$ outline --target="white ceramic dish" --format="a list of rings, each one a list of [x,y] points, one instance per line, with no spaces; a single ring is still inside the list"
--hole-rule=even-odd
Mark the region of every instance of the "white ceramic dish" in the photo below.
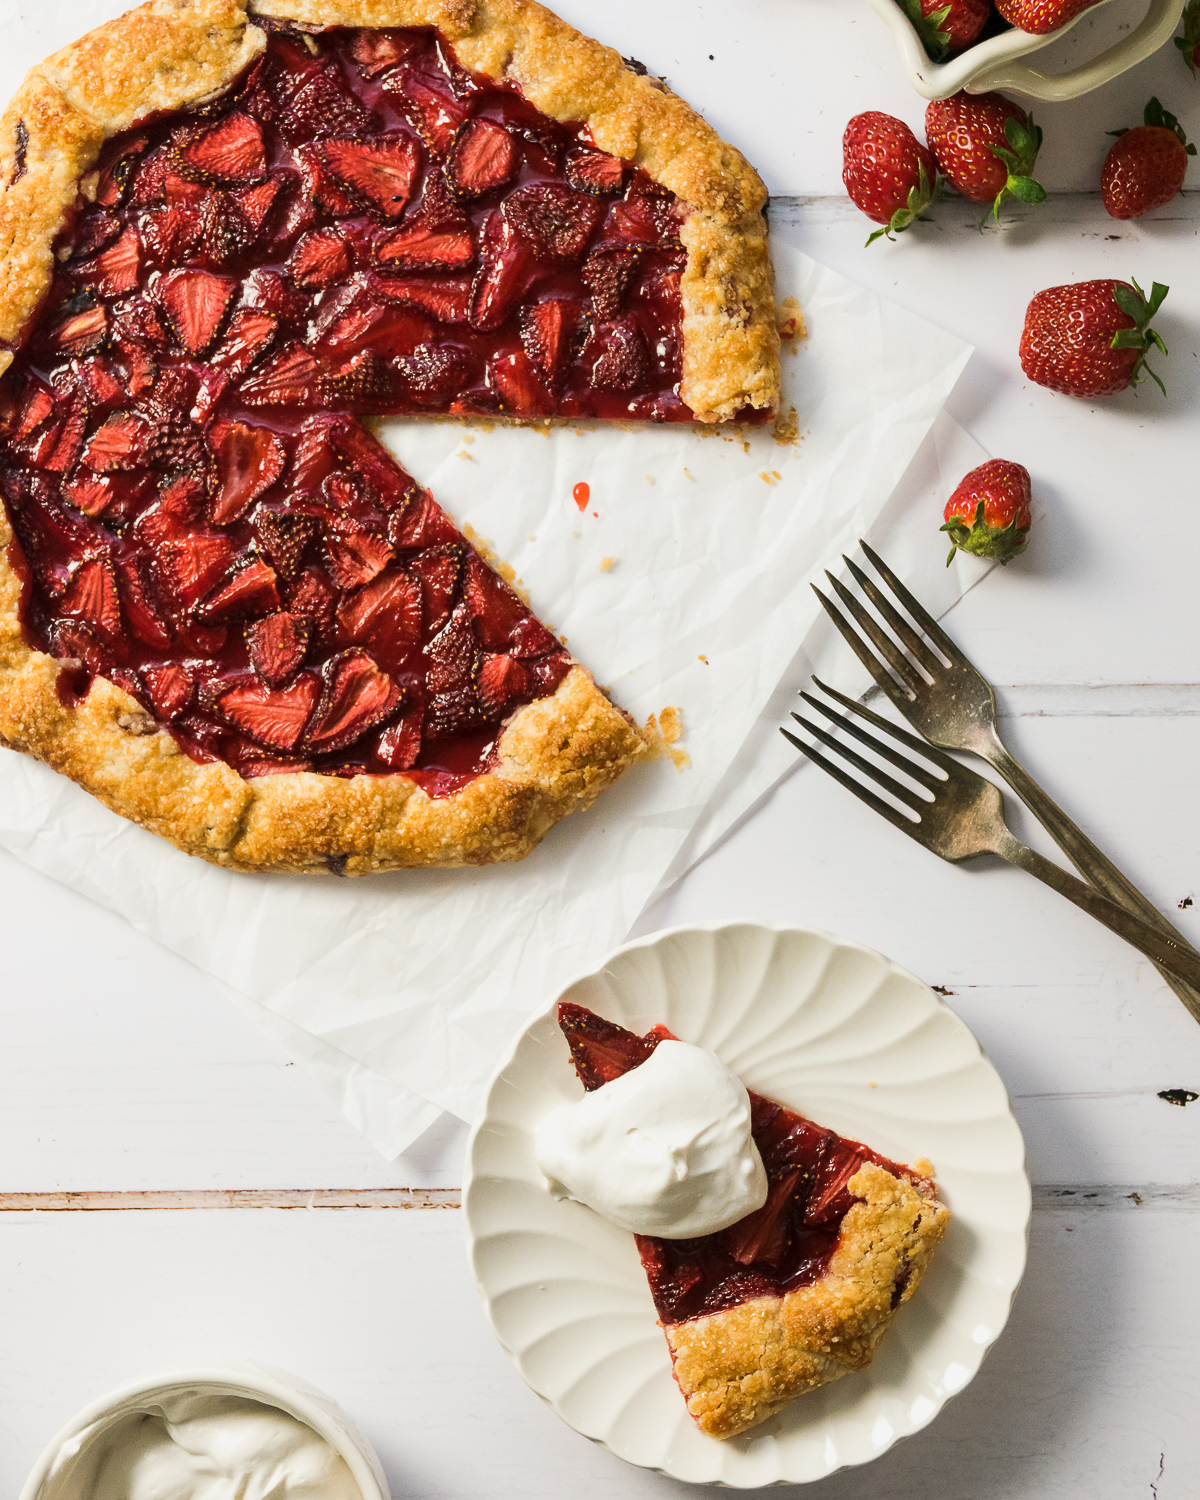
[[[1099,6],[1092,6],[1073,21],[1051,33],[1036,35],[1013,29],[979,42],[942,64],[930,60],[912,24],[897,0],[868,0],[892,33],[912,84],[925,99],[944,99],[964,89],[970,93],[1010,89],[1041,100],[1064,101],[1092,91],[1130,68],[1162,47],[1176,30],[1186,0],[1151,0],[1142,20],[1096,58],[1060,73],[1043,73],[1022,59],[1062,37],[1086,16],[1092,16]]]
[[[713,1049],[750,1086],[902,1162],[929,1156],[955,1218],[925,1280],[895,1322],[870,1369],[803,1397],[775,1418],[740,1438],[719,1443],[694,1429],[679,1395],[633,1239],[579,1204],[552,1200],[533,1160],[533,1129],[549,1110],[581,1093],[552,1007],[527,1027],[494,1076],[469,1144],[463,1216],[476,1283],[497,1336],[530,1386],[572,1427],[628,1461],[686,1481],[746,1487],[811,1481],[876,1457],[932,1420],[946,1400],[967,1385],[1004,1324],[1025,1263],[1030,1197],[1022,1139],[1002,1083],[966,1026],[923,982],[875,952],[846,939],[805,929],[744,924],[677,929],[629,944],[562,995],[640,1033],[661,1021],[681,1038]]]
[[[314,1429],[343,1458],[362,1493],[362,1500],[391,1500],[388,1484],[374,1449],[348,1416],[334,1401],[298,1376],[249,1361],[229,1361],[162,1374],[130,1384],[97,1399],[70,1421],[47,1445],[20,1493],[19,1500],[54,1500],[58,1494],[77,1494],[70,1486],[70,1464],[86,1460],[88,1446],[114,1421],[167,1394],[187,1392],[247,1397],[282,1409]],[[76,1454],[56,1471],[56,1461],[66,1445],[76,1445]]]

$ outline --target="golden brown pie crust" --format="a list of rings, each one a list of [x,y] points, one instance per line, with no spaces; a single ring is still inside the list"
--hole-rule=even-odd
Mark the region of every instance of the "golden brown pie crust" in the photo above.
[[[523,858],[561,816],[585,807],[647,750],[642,736],[577,664],[553,696],[519,709],[502,732],[497,765],[454,795],[433,800],[404,775],[344,779],[305,772],[245,781],[225,763],[195,763],[118,687],[99,677],[79,707],[64,707],[54,689],[60,663],[26,645],[18,620],[19,584],[5,557],[0,558],[0,737],[70,776],[111,808],[191,853],[242,870],[335,870],[346,875],[413,866],[479,864]],[[615,51],[588,39],[530,0],[259,0],[250,11],[313,26],[437,26],[466,66],[495,79],[512,78],[536,107],[558,121],[586,121],[598,147],[636,163],[686,203],[682,397],[702,422],[725,421],[744,408],[772,408],[779,396],[779,353],[761,181],[741,156],[659,81],[631,71]],[[104,140],[147,113],[180,109],[221,93],[265,46],[265,32],[248,22],[246,0],[152,0],[73,43],[31,70],[0,122],[0,342],[14,343],[51,284],[53,241],[77,192],[95,192],[90,173]],[[0,545],[7,548],[11,531],[0,515]],[[0,376],[13,356],[0,349]]]
[[[727,1310],[665,1327],[677,1382],[693,1420],[702,1431],[716,1438],[732,1438],[770,1417],[796,1397],[869,1364],[901,1304],[913,1295],[950,1220],[950,1210],[935,1199],[924,1197],[913,1182],[868,1162],[849,1180],[849,1191],[862,1200],[850,1207],[824,1278],[782,1296],[750,1300]],[[915,1171],[933,1175],[929,1162],[918,1162]]]

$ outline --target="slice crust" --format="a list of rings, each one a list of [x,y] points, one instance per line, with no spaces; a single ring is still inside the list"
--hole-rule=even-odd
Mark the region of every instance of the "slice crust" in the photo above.
[[[680,1242],[636,1236],[681,1393],[696,1425],[709,1436],[726,1439],[754,1427],[806,1392],[868,1366],[903,1302],[912,1297],[949,1222],[950,1211],[939,1201],[929,1162],[900,1165],[751,1091],[752,1132],[768,1173],[768,1199],[763,1208],[718,1234]],[[638,1065],[671,1033],[659,1025],[642,1038],[577,1005],[561,1003],[558,1015],[578,1077],[589,1092]]]
[[[436,509],[356,423],[371,413],[765,421],[778,397],[778,350],[761,183],[742,158],[666,88],[526,0],[245,6],[244,0],[152,0],[39,64],[0,120],[0,229],[10,250],[0,265],[0,737],[65,772],[113,808],[189,851],[237,869],[365,871],[522,858],[563,814],[585,806],[646,751],[641,736]],[[351,423],[358,447],[315,469],[306,443],[321,421]]]

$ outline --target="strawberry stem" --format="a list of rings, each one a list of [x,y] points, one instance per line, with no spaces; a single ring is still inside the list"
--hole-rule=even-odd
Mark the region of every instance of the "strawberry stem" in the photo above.
[[[866,248],[883,236],[891,240],[894,234],[905,231],[915,222],[931,222],[925,212],[940,196],[942,183],[940,175],[936,177],[931,187],[924,163],[920,161],[918,185],[910,189],[906,206],[895,211],[887,224],[872,233],[864,244]]]
[[[922,11],[921,0],[901,0],[902,7],[912,24],[925,51],[933,62],[944,62],[949,54],[950,35],[941,29],[950,14],[951,6],[947,5],[926,15]]]
[[[1112,336],[1111,347],[1115,349],[1131,348],[1138,350],[1140,355],[1131,372],[1130,384],[1136,388],[1148,374],[1158,386],[1164,397],[1167,393],[1162,380],[1145,362],[1150,348],[1155,347],[1166,357],[1168,350],[1160,335],[1148,325],[1166,298],[1169,288],[1157,282],[1153,282],[1149,300],[1136,280],[1132,278],[1132,289],[1122,284],[1114,286],[1113,295],[1119,309],[1134,320],[1134,327],[1119,330]]]
[[[981,231],[990,216],[999,221],[999,211],[1003,202],[1010,196],[1028,204],[1038,204],[1046,199],[1045,189],[1033,178],[1032,174],[1043,139],[1043,133],[1030,115],[1024,124],[1014,116],[1005,120],[1004,131],[1008,148],[989,145],[988,150],[999,159],[1008,170],[1007,181],[996,197],[990,211],[985,213],[980,223]]]

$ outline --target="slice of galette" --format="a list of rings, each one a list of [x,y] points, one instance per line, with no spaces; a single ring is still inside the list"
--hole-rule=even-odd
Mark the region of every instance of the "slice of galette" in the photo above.
[[[768,1198],[762,1208],[717,1234],[682,1241],[634,1236],[673,1360],[674,1376],[696,1426],[716,1438],[730,1438],[760,1423],[798,1396],[869,1364],[901,1304],[913,1295],[949,1222],[950,1212],[939,1200],[930,1163],[898,1164],[751,1091],[752,1136],[768,1173]],[[578,1077],[589,1092],[635,1068],[672,1034],[660,1025],[641,1037],[576,1004],[562,1003],[557,1013]]]
[[[760,181],[742,159],[663,86],[525,0],[262,0],[248,21],[244,0],[153,0],[35,67],[0,122],[0,483],[6,520],[0,576],[0,734],[181,848],[237,869],[365,871],[521,858],[564,813],[585,806],[644,750],[639,733],[360,423],[375,414],[676,421],[767,420],[778,394],[778,350]]]

